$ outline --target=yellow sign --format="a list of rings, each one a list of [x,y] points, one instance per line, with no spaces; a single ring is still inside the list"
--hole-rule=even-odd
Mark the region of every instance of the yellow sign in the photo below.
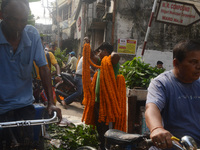
[[[136,54],[137,40],[131,39],[118,39],[118,53],[131,54]]]

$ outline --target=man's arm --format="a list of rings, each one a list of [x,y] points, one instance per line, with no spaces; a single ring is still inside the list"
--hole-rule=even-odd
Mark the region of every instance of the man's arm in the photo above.
[[[95,74],[96,71],[94,70],[90,67],[90,73]]]
[[[44,89],[47,96],[48,102],[48,103],[47,109],[50,115],[52,113],[52,111],[56,111],[59,119],[60,119],[61,122],[62,117],[61,110],[54,105],[53,99],[53,95],[51,81],[51,75],[48,67],[47,66],[46,64],[45,66],[39,67],[40,76],[42,83]]]
[[[119,61],[120,57],[118,53],[114,52],[112,52],[111,55],[111,61],[113,66],[117,64]]]
[[[59,75],[60,75],[60,67],[53,53],[49,52],[48,52],[50,56],[51,64],[52,65],[56,68],[56,74]],[[54,72],[53,75],[55,74]]]
[[[150,136],[155,145],[160,148],[171,148],[172,146],[172,141],[171,139],[172,135],[169,131],[165,130],[162,124],[162,119],[160,111],[157,106],[153,103],[149,103],[145,105],[147,106],[146,107],[145,116],[146,123],[151,133]]]
[[[67,65],[70,66],[72,65],[73,57],[71,57],[71,58]]]
[[[160,111],[157,106],[153,103],[148,103],[146,106],[145,117],[146,123],[150,131],[152,131],[154,129],[160,127],[158,128],[163,128],[162,122],[162,118],[160,112]]]
[[[56,67],[56,72],[59,77],[60,73],[60,67],[57,62],[56,64],[54,64],[55,69]]]

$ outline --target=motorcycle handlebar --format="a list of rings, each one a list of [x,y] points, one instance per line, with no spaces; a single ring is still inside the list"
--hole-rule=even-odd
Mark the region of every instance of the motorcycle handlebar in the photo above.
[[[144,143],[140,144],[140,147],[144,148],[142,149],[147,149],[152,146],[154,145],[151,139],[145,139]],[[185,150],[182,146],[178,145],[175,141],[172,141],[173,147],[177,150]],[[194,150],[196,150],[195,146],[187,143],[186,145],[188,146],[192,146],[192,148]],[[191,149],[191,148],[185,148],[187,149]]]
[[[152,146],[154,146],[154,145],[151,139],[146,139],[138,145],[140,146],[139,147],[143,149],[147,149]],[[183,147],[179,146],[176,142],[172,141],[173,147],[177,150],[185,150]]]
[[[48,119],[44,119],[30,120],[13,121],[9,122],[0,122],[0,129],[3,128],[17,127],[24,126],[30,126],[41,125],[48,124],[57,123],[59,121],[57,116],[57,112],[56,111],[52,112],[54,113],[53,117]]]

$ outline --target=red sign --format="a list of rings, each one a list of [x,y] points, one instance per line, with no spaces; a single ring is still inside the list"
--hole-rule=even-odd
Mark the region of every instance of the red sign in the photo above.
[[[80,33],[81,29],[81,17],[79,17],[77,23],[79,31]]]
[[[188,26],[200,20],[200,14],[199,12],[193,4],[186,3],[180,2],[175,1],[161,0],[158,11],[156,18],[156,21],[164,22],[172,24],[180,25],[184,26]]]

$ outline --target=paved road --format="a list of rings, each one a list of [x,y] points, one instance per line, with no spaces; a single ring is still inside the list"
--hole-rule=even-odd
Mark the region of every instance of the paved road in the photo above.
[[[62,112],[63,118],[64,118],[68,120],[77,125],[82,123],[81,121],[84,108],[84,105],[82,105],[78,102],[74,102],[66,107],[68,108],[66,109],[65,110],[61,104],[57,102],[56,106],[60,108]]]

